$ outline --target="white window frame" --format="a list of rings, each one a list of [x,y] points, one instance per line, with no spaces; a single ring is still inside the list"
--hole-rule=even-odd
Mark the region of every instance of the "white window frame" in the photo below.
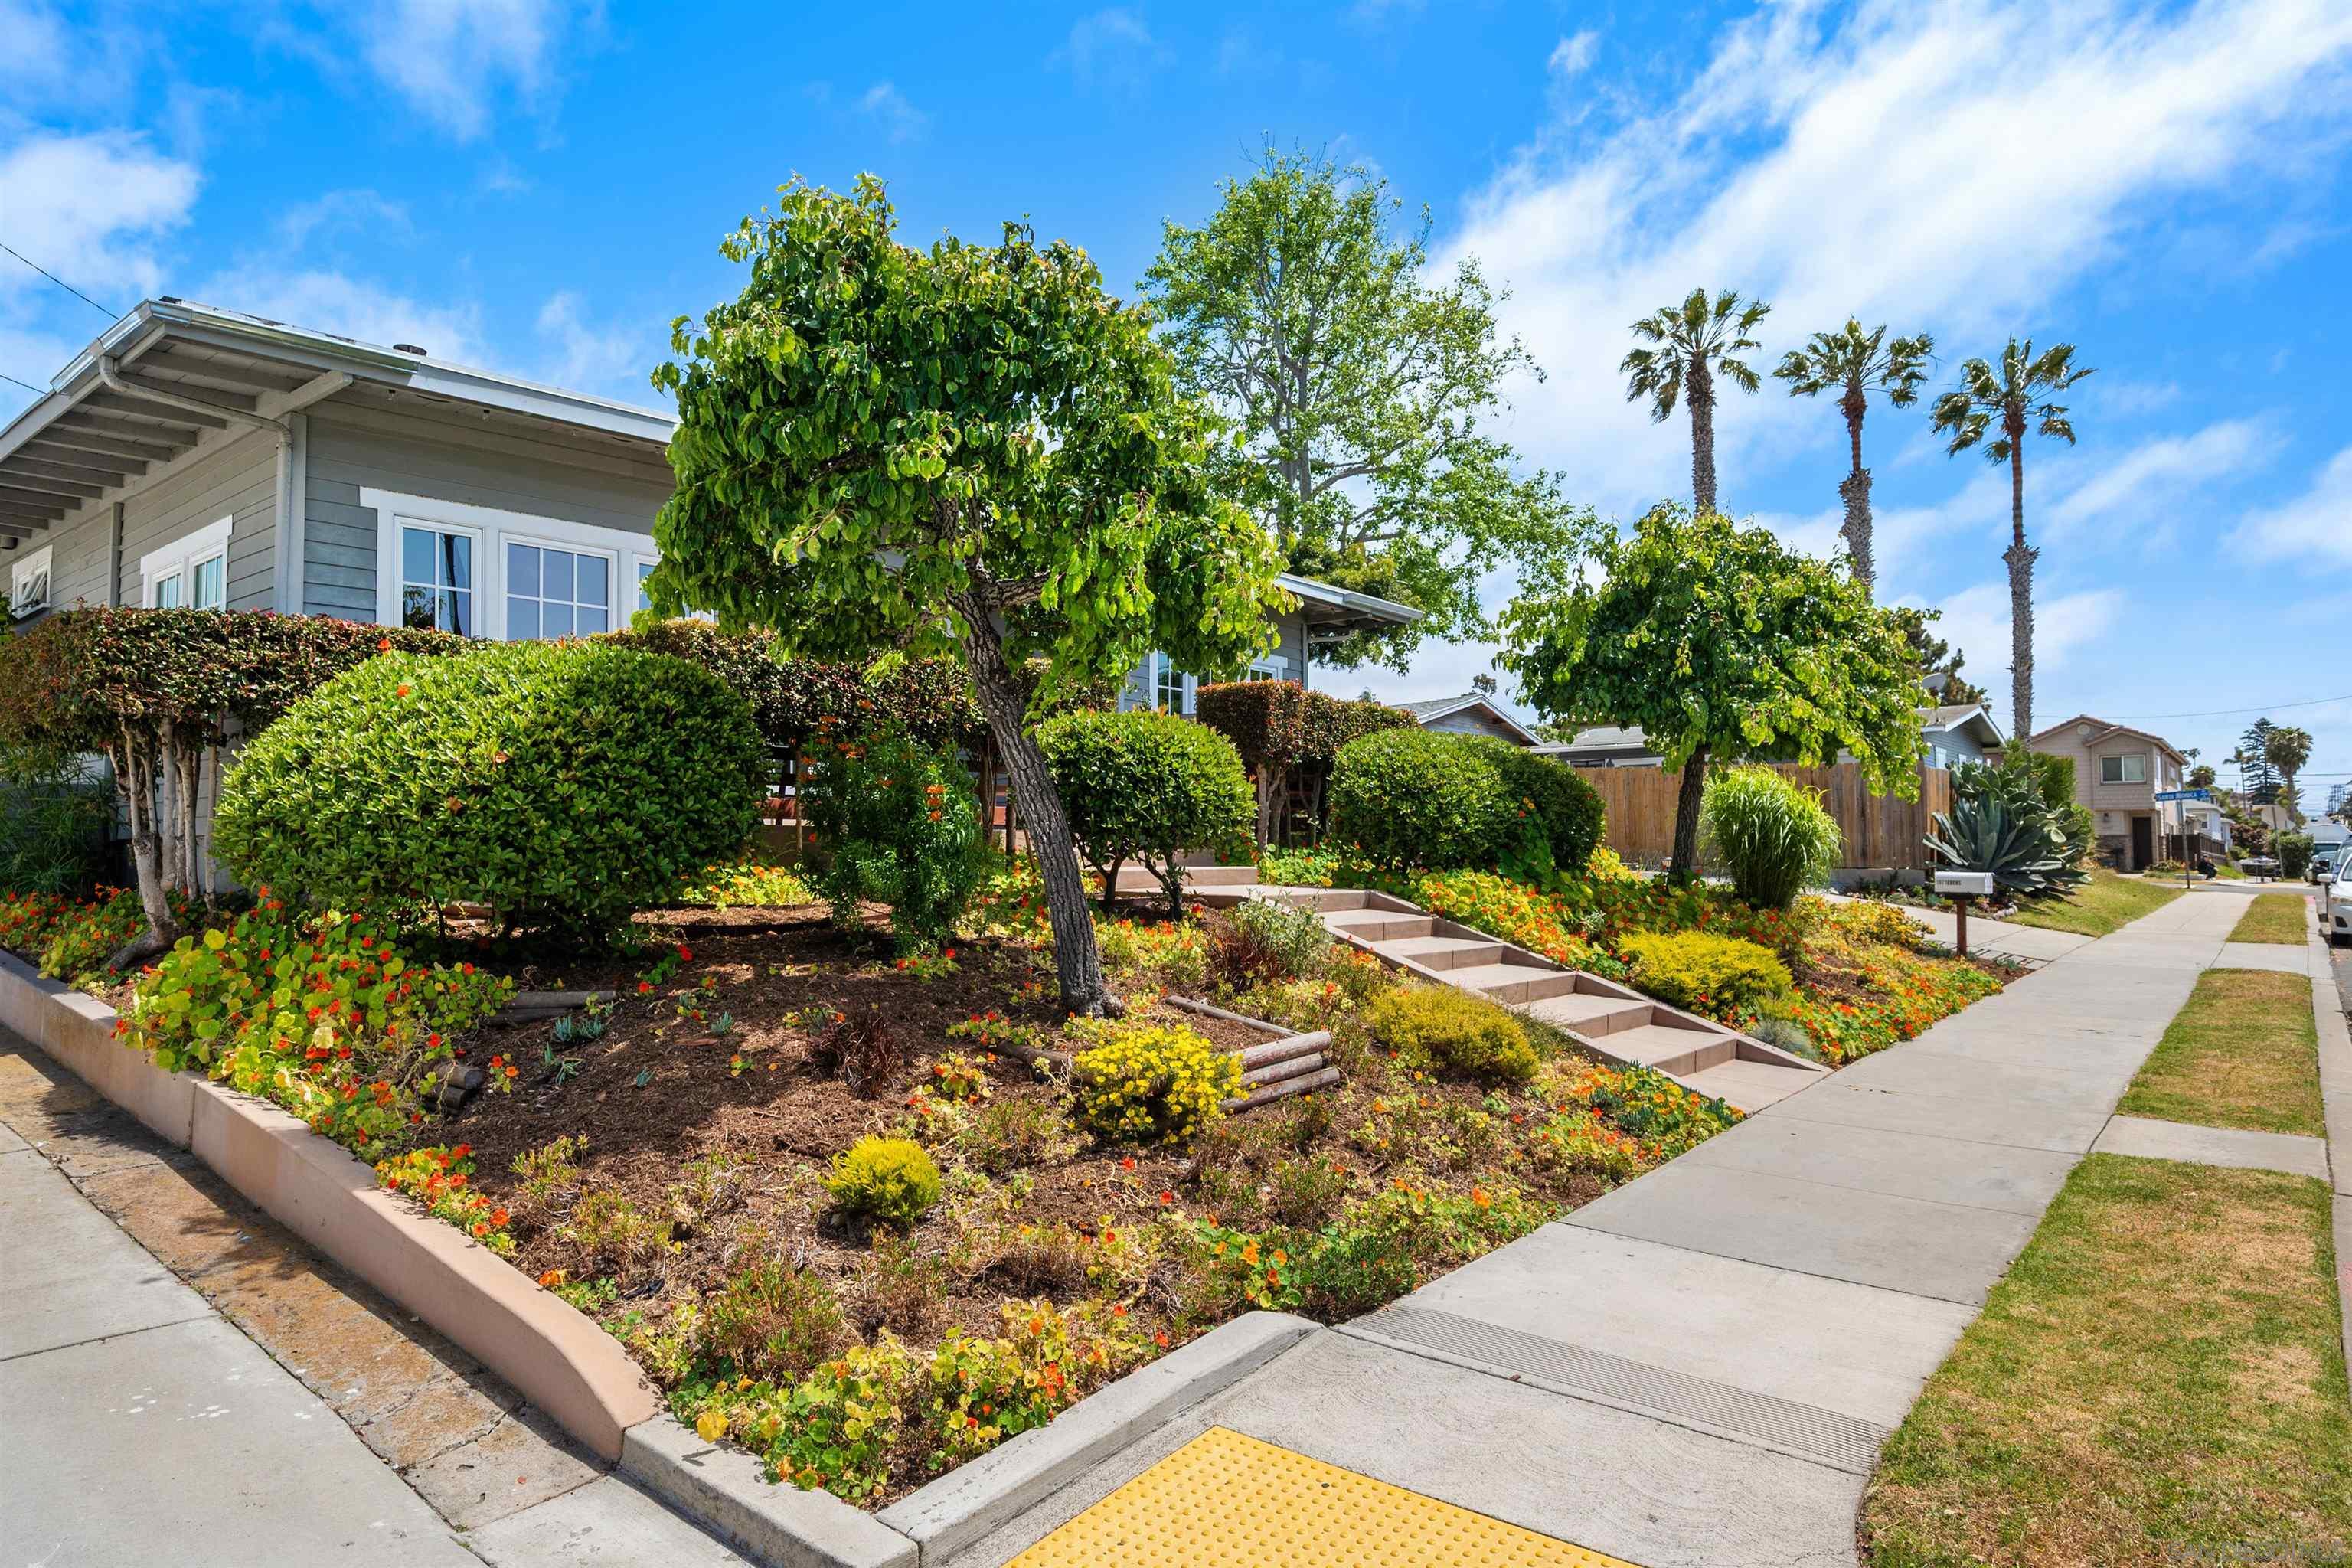
[[[480,529],[402,511],[394,515],[390,531],[391,551],[380,574],[379,599],[383,597],[383,583],[388,574],[391,609],[378,618],[386,625],[404,625],[404,597],[406,587],[402,535],[405,529],[414,528],[433,533],[465,537],[472,544],[472,584],[465,590],[473,598],[473,631],[467,635],[478,637],[486,636],[487,596],[484,586],[488,569],[485,561],[490,548]]]
[[[20,619],[49,610],[54,594],[52,570],[53,546],[45,544],[11,563],[10,584],[10,616],[12,619]],[[36,580],[40,584],[40,594],[37,599],[26,598],[26,587]]]
[[[607,623],[613,630],[627,626],[635,612],[638,563],[657,563],[659,554],[647,533],[364,487],[361,490],[361,506],[375,510],[378,519],[377,622],[383,625],[400,624],[399,530],[403,522],[471,534],[476,539],[476,622],[473,637],[492,640],[506,640],[506,545],[510,542],[604,556],[609,563]]]
[[[140,559],[141,605],[155,608],[161,584],[176,577],[182,584],[182,606],[226,610],[227,605],[226,556],[234,522],[233,516],[226,516],[144,554]],[[195,568],[216,560],[221,563],[221,599],[218,605],[194,605],[193,596]]]
[[[1146,705],[1156,711],[1162,710],[1160,701],[1161,675],[1163,670],[1179,675],[1181,682],[1178,705],[1166,710],[1190,718],[1196,714],[1197,678],[1192,674],[1174,670],[1169,656],[1156,650],[1150,657]]]

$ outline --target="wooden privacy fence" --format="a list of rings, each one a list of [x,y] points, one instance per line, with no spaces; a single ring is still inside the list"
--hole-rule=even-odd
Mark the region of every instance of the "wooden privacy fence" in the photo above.
[[[1923,870],[1928,863],[1924,843],[1933,815],[1951,809],[1950,773],[1941,768],[1922,767],[1917,802],[1867,793],[1859,764],[1844,762],[1822,768],[1773,763],[1774,771],[1818,792],[1840,828],[1843,845],[1840,868]],[[1681,773],[1648,767],[1580,768],[1577,773],[1597,790],[1607,810],[1604,843],[1628,863],[1639,866],[1661,866],[1671,855]]]

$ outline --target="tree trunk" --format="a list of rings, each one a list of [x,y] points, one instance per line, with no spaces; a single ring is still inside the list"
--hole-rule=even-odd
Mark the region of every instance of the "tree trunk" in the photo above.
[[[1256,841],[1260,851],[1272,847],[1276,787],[1273,780],[1271,764],[1261,766],[1254,779],[1256,806],[1255,828]]]
[[[2033,625],[2032,578],[2038,550],[2028,549],[2023,523],[2021,440],[2012,439],[2011,457],[2012,481],[2012,543],[2002,558],[2008,566],[2012,616],[2012,734],[2018,744],[2032,734]]]
[[[1685,396],[1692,428],[1692,470],[1696,512],[1702,516],[1717,511],[1717,482],[1712,421],[1714,401],[1711,376],[1703,364],[1694,363],[1686,377]]]
[[[114,758],[118,788],[124,795],[137,886],[149,927],[109,959],[108,966],[120,972],[169,949],[180,933],[166,894],[163,846],[156,824],[157,752],[126,731],[120,757]]]
[[[1874,589],[1874,566],[1870,501],[1871,476],[1868,469],[1856,467],[1838,487],[1846,513],[1841,531],[1850,550],[1853,575],[1868,598]]]
[[[1671,880],[1677,886],[1687,886],[1696,880],[1700,809],[1709,750],[1702,743],[1685,764],[1679,786],[1670,872]]]
[[[1075,1013],[1090,1016],[1118,1011],[1104,980],[1082,868],[1068,822],[1043,752],[1026,726],[1026,693],[1004,653],[992,620],[984,608],[968,602],[958,605],[967,628],[962,640],[980,703],[1003,764],[1043,879],[1063,1006]]]

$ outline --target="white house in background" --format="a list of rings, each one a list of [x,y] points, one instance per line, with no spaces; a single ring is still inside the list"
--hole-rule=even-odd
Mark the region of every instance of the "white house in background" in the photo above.
[[[2231,826],[2220,805],[2212,802],[2185,802],[2180,805],[2189,834],[2203,840],[2205,852],[2225,860],[2235,855]]]
[[[1439,731],[1476,734],[1500,739],[1524,748],[1542,748],[1540,738],[1519,724],[1506,710],[1484,694],[1475,692],[1450,698],[1401,703],[1393,705],[1412,715],[1422,728]]]
[[[1292,613],[1275,618],[1280,640],[1276,648],[1252,665],[1244,678],[1249,680],[1291,680],[1311,688],[1311,660],[1318,650],[1355,632],[1411,624],[1423,616],[1418,609],[1286,573],[1277,581],[1297,602]],[[1189,716],[1195,713],[1200,678],[1177,667],[1166,654],[1153,652],[1129,673],[1118,692],[1118,710],[1153,709]]]

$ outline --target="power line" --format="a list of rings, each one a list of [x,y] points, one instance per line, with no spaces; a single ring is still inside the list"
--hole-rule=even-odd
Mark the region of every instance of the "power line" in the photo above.
[[[2125,721],[2138,720],[2143,721],[2219,717],[2290,710],[2352,700],[2352,693],[2342,696],[2285,702],[2278,702],[2226,710],[2168,713],[2149,713],[2094,716]]]
[[[109,309],[5,243],[0,241],[0,248],[100,312],[110,321],[118,318],[121,313]]]
[[[0,372],[0,380],[5,380],[43,396],[48,395],[49,389],[37,386]]]

